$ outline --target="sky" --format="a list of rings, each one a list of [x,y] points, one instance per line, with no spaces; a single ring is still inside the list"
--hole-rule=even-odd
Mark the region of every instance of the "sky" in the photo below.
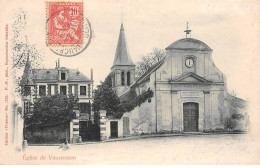
[[[162,0],[158,1],[152,0],[126,0],[122,1],[116,0],[88,0],[84,1],[84,15],[89,19],[94,35],[88,48],[82,53],[74,57],[62,57],[52,53],[46,45],[46,16],[45,1],[13,0],[8,1],[12,9],[8,10],[6,15],[12,16],[13,12],[18,8],[23,8],[27,13],[27,25],[28,43],[36,45],[37,49],[45,56],[45,60],[42,65],[45,68],[54,68],[56,59],[60,58],[61,62],[61,66],[77,69],[88,76],[90,76],[90,69],[93,68],[94,72],[94,84],[96,85],[107,76],[113,63],[121,22],[123,22],[130,56],[135,63],[139,61],[141,57],[151,51],[155,47],[164,49],[172,43],[180,39],[185,37],[186,22],[189,22],[192,38],[203,41],[213,49],[212,56],[216,66],[226,75],[228,90],[230,91],[234,90],[240,98],[249,99],[250,95],[255,93],[259,96],[259,89],[251,85],[259,85],[259,70],[258,66],[259,46],[260,42],[259,37],[259,3],[256,1],[209,1],[205,0],[189,2],[185,0],[181,1],[173,0]]]

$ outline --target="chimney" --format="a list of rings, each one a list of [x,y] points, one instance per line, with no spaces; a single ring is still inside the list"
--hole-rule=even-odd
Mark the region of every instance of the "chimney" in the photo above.
[[[59,68],[57,66],[57,59],[56,61],[56,65],[55,69]]]
[[[91,79],[93,82],[93,69],[91,67]]]
[[[58,68],[60,68],[60,58],[58,58]]]

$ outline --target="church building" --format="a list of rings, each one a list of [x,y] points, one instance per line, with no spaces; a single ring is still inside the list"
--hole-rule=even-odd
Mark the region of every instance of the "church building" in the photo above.
[[[197,39],[187,37],[192,30],[185,30],[186,38],[180,39],[175,41],[166,48],[166,58],[158,62],[151,67],[145,73],[135,80],[135,65],[131,59],[127,48],[123,25],[121,25],[120,33],[116,50],[115,58],[111,69],[112,77],[112,82],[113,88],[120,98],[126,97],[130,90],[133,88],[138,96],[149,89],[153,91],[153,97],[135,108],[131,111],[124,113],[122,118],[118,120],[107,120],[106,128],[106,133],[107,137],[117,137],[146,133],[171,132],[199,132],[211,130],[222,129],[226,127],[227,120],[230,116],[225,99],[227,95],[225,76],[216,66],[213,61],[212,56],[213,50],[205,43]]]

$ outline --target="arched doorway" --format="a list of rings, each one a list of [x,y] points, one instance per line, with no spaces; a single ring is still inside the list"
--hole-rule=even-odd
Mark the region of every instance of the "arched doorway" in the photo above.
[[[191,132],[198,131],[198,126],[199,110],[199,105],[198,103],[188,102],[189,103],[184,103],[183,106],[183,116],[184,128],[184,132]]]

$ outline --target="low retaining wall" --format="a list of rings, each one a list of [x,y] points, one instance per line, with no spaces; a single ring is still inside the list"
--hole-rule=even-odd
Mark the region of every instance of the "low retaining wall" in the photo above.
[[[69,139],[70,133],[69,123],[67,124],[62,124],[53,126],[34,128],[26,128],[25,131],[25,138],[29,144],[44,144],[57,143],[61,143],[63,142],[65,138]]]

